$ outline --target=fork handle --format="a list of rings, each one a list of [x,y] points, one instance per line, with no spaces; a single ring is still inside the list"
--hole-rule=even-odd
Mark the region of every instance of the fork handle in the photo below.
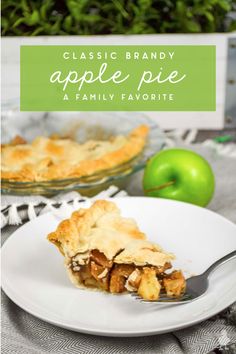
[[[235,257],[236,257],[236,251],[234,251],[226,255],[220,259],[218,260],[209,267],[203,274],[207,276],[219,266],[225,263],[231,259]]]

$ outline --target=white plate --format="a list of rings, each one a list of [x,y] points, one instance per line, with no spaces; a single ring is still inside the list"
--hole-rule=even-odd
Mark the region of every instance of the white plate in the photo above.
[[[63,263],[63,258],[52,244],[46,240],[46,235],[55,229],[59,220],[51,214],[46,214],[26,224],[19,229],[7,240],[2,249],[2,286],[6,294],[18,305],[28,312],[50,323],[69,329],[81,332],[109,336],[132,336],[151,335],[175,330],[192,325],[210,317],[219,312],[235,301],[236,297],[236,281],[235,274],[236,260],[231,261],[217,269],[210,279],[210,287],[206,295],[192,303],[178,306],[166,306],[154,304],[144,304],[136,301],[129,295],[113,295],[105,293],[78,289],[73,286],[67,277]],[[150,240],[160,243],[165,249],[176,254],[178,260],[173,265],[182,268],[188,275],[201,273],[212,263],[219,258],[236,249],[236,226],[222,217],[205,209],[188,204],[161,199],[128,197],[113,200],[121,209],[124,216],[135,218],[139,226],[148,236]]]

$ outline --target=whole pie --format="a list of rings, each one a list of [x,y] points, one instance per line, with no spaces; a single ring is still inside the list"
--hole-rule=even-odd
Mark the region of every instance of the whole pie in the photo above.
[[[70,278],[73,284],[81,288],[94,288],[113,293],[136,292],[143,298],[147,300],[157,300],[162,292],[169,296],[179,296],[183,294],[185,290],[185,280],[182,272],[178,270],[170,271],[171,267],[171,261],[175,258],[173,254],[165,252],[160,246],[147,240],[146,235],[140,231],[136,223],[133,219],[122,217],[118,208],[113,202],[102,200],[97,200],[89,209],[81,209],[73,213],[70,219],[65,220],[60,223],[56,230],[48,235],[48,240],[56,245],[65,258],[65,264]]]
[[[82,144],[72,140],[59,138],[38,137],[31,143],[27,143],[21,138],[14,139],[10,144],[3,145],[1,149],[1,171],[2,179],[7,179],[15,181],[47,181],[51,180],[89,176],[95,174],[104,170],[108,170],[127,162],[139,155],[143,149],[145,145],[149,128],[145,125],[141,125],[130,132],[128,136],[121,135],[114,137],[109,140],[89,140]]]

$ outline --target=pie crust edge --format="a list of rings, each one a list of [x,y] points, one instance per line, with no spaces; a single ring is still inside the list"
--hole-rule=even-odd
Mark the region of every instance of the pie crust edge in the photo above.
[[[69,178],[76,178],[93,175],[95,173],[111,169],[124,163],[139,155],[139,154],[144,148],[149,130],[148,125],[140,125],[129,133],[126,143],[119,149],[115,151],[106,153],[98,159],[94,160],[83,160],[76,166],[64,166],[56,165],[50,166],[50,159],[45,158],[38,164],[25,164],[21,169],[14,171],[7,171],[1,170],[1,179],[6,179],[16,181],[29,182],[46,181]],[[15,145],[15,154],[14,154],[16,163],[21,158],[19,150],[19,157],[17,151],[21,145]],[[46,171],[42,177],[38,171],[39,168],[46,169]],[[1,148],[4,152],[5,145]]]

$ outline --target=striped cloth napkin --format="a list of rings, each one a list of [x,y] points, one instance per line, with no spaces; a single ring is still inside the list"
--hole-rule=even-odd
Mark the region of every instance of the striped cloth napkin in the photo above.
[[[25,196],[3,195],[1,199],[1,229],[7,225],[20,225],[23,221],[30,220],[34,219],[37,215],[43,214],[49,211],[59,213],[63,216],[68,213],[72,212],[73,208],[79,208],[80,204],[89,198],[82,196],[77,192],[73,191],[74,192],[62,193],[57,195],[50,199],[39,195],[33,196]],[[115,186],[110,186],[108,189],[101,192],[91,199],[99,199],[117,196],[126,196],[128,192],[121,191]]]

